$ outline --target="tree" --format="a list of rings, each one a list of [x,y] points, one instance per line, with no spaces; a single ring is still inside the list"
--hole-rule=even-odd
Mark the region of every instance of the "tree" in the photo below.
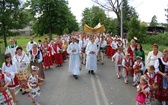
[[[153,27],[153,26],[157,26],[158,24],[157,18],[156,15],[154,15],[151,20],[150,26]]]
[[[146,34],[146,32],[147,28],[143,25],[140,24],[140,22],[137,17],[134,17],[129,21],[128,25],[129,23],[129,27],[128,36],[127,36],[129,40],[134,39],[132,38],[137,37],[138,41],[138,42],[142,42]]]
[[[89,9],[90,8],[85,8],[85,9],[82,14],[83,18],[82,19],[82,24],[86,24],[85,23],[92,27],[94,27],[100,22],[102,24],[104,24],[106,19],[107,19],[106,15],[103,9],[100,8],[96,6],[93,6],[93,7]]]
[[[77,31],[75,30],[79,29],[78,27],[78,23],[77,23],[75,18],[71,12],[67,5],[69,3],[65,0],[32,0],[28,1],[28,6],[30,6],[32,13],[35,16],[39,15],[41,16],[37,17],[34,23],[35,23],[33,27],[34,32],[41,35],[50,33],[49,34],[49,39],[51,40],[52,38],[52,33],[60,35],[65,34],[62,32],[66,32],[64,30],[71,32],[74,30]]]
[[[128,23],[131,19],[133,17],[137,17],[138,19],[138,14],[136,12],[135,8],[134,8],[128,4],[128,0],[123,0],[123,32],[127,33],[128,31]]]
[[[28,21],[26,17],[26,15],[24,9],[23,10],[20,4],[20,1],[18,0],[1,0],[0,3],[0,30],[1,28],[0,32],[2,36],[3,34],[4,43],[6,48],[7,44],[6,37],[10,35],[12,33],[11,30],[16,29],[24,28],[26,25]]]
[[[117,24],[118,34],[120,31],[120,26],[121,12],[120,8],[123,2],[122,11],[123,9],[123,26],[124,32],[127,32],[128,30],[128,22],[132,17],[137,16],[138,16],[134,8],[130,6],[129,7],[128,0],[91,0],[106,11],[110,11],[115,13],[117,17],[118,25]]]

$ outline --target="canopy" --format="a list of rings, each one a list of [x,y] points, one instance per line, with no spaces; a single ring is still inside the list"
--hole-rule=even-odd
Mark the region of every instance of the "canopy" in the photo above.
[[[103,24],[102,26],[99,22],[98,25],[97,25],[93,28],[90,27],[86,24],[84,24],[84,30],[82,30],[86,33],[93,34],[99,33],[103,33],[105,30],[105,28]]]

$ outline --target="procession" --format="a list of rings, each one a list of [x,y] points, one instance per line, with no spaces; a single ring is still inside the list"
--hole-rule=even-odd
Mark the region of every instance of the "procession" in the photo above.
[[[141,43],[136,43],[136,39],[132,39],[129,44],[127,38],[122,38],[118,35],[113,36],[112,34],[96,33],[98,34],[86,34],[81,32],[77,32],[72,34],[59,36],[50,41],[46,38],[44,39],[40,39],[36,43],[31,35],[29,41],[26,46],[26,52],[20,45],[16,45],[14,37],[10,39],[10,45],[6,49],[4,57],[5,61],[2,66],[1,73],[1,91],[0,96],[1,100],[0,103],[3,105],[17,105],[16,97],[15,92],[15,88],[19,88],[22,95],[27,95],[31,98],[32,102],[36,105],[41,105],[39,101],[40,95],[40,87],[45,85],[45,72],[49,71],[54,65],[57,68],[61,68],[65,62],[69,61],[69,68],[66,69],[73,75],[75,80],[80,79],[80,73],[82,69],[86,71],[85,72],[94,76],[97,75],[97,63],[100,62],[102,67],[106,63],[104,60],[105,56],[111,64],[112,62],[115,66],[115,71],[113,71],[116,75],[116,79],[123,79],[124,84],[132,83],[133,87],[137,88],[136,105],[152,105],[152,100],[156,99],[160,101],[161,105],[168,105],[168,72],[167,68],[168,64],[168,50],[166,49],[161,52],[158,49],[159,45],[155,44],[152,45],[152,51],[148,53],[146,58]],[[132,77],[132,81],[128,81],[128,77]],[[86,68],[81,68],[83,64]]]

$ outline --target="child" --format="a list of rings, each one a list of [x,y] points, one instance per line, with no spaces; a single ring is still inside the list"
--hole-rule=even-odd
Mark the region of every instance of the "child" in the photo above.
[[[17,105],[15,104],[14,103],[12,97],[8,89],[8,87],[11,83],[11,79],[9,77],[2,73],[2,69],[0,67],[0,78],[1,76],[0,80],[1,78],[0,85],[0,105]]]
[[[150,93],[150,89],[148,85],[148,78],[146,76],[142,75],[140,78],[140,83],[137,87],[137,90],[138,94],[136,98],[136,105],[151,105],[151,102],[149,97]],[[143,100],[144,99],[142,102],[142,97],[141,100],[138,100],[141,98],[137,98],[140,96],[143,96]]]
[[[133,86],[137,86],[138,85],[140,81],[141,71],[142,71],[144,67],[143,66],[142,58],[139,56],[138,57],[137,55],[136,60],[133,66],[134,72],[133,82],[134,82]]]
[[[123,71],[124,82],[127,84],[128,84],[128,74],[131,69],[132,71],[132,63],[130,59],[130,54],[128,53],[126,53],[125,56],[122,61]]]
[[[150,88],[151,92],[150,90],[150,96],[151,100],[155,98],[155,91],[157,88],[157,83],[156,85],[157,79],[157,74],[153,71],[155,71],[155,69],[153,65],[149,65],[147,68],[148,72],[144,75],[148,78],[149,82],[149,84],[148,84]]]
[[[112,56],[112,60],[115,64],[115,69],[117,78],[120,79],[120,77],[119,72],[120,72],[122,68],[122,63],[121,65],[122,61],[123,57],[124,59],[124,55],[121,48],[118,48],[116,53]]]
[[[38,101],[40,94],[40,87],[39,86],[40,84],[38,80],[43,80],[41,81],[45,80],[43,79],[39,77],[38,77],[37,73],[39,70],[40,69],[36,66],[31,66],[32,69],[31,74],[31,75],[28,80],[28,86],[30,89],[31,90],[29,94],[32,99],[33,103],[35,103],[35,105],[40,105],[39,103],[39,99]]]
[[[12,57],[10,53],[6,53],[8,54],[5,54],[5,61],[2,66],[2,73],[7,74],[5,75],[11,79],[11,83],[13,83],[9,86],[9,90],[11,94],[15,105],[16,105],[16,100],[15,89],[18,85],[18,80],[16,76],[16,75],[18,72],[18,70],[16,64],[12,62],[12,58],[10,57]]]

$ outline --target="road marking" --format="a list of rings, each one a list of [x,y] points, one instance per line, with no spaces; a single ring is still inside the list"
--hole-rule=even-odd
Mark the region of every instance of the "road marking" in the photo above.
[[[110,105],[105,94],[104,90],[102,86],[102,83],[101,83],[98,75],[96,75],[97,80],[100,91],[103,99],[104,105]]]
[[[93,76],[91,76],[91,80],[93,88],[93,94],[96,93],[98,93],[97,88],[95,84],[95,82],[93,78]],[[96,105],[100,105],[100,101],[98,95],[93,96],[95,97]]]

